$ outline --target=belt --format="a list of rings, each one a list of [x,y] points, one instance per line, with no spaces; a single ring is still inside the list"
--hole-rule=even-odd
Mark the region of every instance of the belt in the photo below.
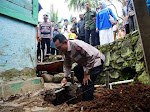
[[[41,34],[46,34],[44,35],[49,34],[50,34],[50,32],[41,32]]]

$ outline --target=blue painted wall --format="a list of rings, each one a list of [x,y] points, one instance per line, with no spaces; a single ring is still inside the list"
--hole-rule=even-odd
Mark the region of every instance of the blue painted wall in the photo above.
[[[35,68],[36,66],[36,27],[30,24],[14,19],[0,14],[0,72],[8,70],[14,68],[20,70],[26,67]]]

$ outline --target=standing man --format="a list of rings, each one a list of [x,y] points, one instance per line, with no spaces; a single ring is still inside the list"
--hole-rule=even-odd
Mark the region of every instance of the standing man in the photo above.
[[[127,0],[127,11],[128,15],[129,25],[130,31],[135,31],[137,28],[136,29],[137,25],[136,27],[137,22],[136,24],[135,10],[133,6],[133,0]]]
[[[51,25],[48,21],[48,15],[46,14],[43,15],[44,22],[39,24],[38,35],[38,36],[41,41],[42,48],[43,54],[43,58],[44,60],[45,47],[45,43],[47,47],[47,53],[45,54],[49,54],[50,52],[50,39],[52,39],[53,31],[52,33]]]
[[[65,35],[66,38],[68,39],[69,38],[68,35],[70,32],[71,26],[69,24],[68,19],[64,19],[64,25],[62,29],[62,34]]]
[[[123,25],[125,28],[126,34],[129,34],[130,33],[129,24],[128,16],[127,7],[128,0],[125,0],[123,6],[123,14],[124,18],[123,21]]]
[[[93,46],[95,46],[95,36],[96,26],[94,21],[96,20],[96,11],[92,11],[90,7],[90,5],[87,1],[85,4],[86,12],[84,14],[85,28],[85,41],[86,43],[90,43],[89,41],[90,37],[91,34],[91,44]]]
[[[85,41],[85,23],[83,18],[83,14],[79,14],[79,16],[80,20],[78,21],[77,28],[78,39],[84,41]]]
[[[56,48],[62,52],[65,58],[64,61],[64,77],[61,83],[65,85],[66,83],[67,85],[67,78],[70,74],[72,65],[75,61],[78,65],[74,68],[75,77],[76,76],[79,81],[82,85],[83,95],[83,101],[86,101],[93,100],[94,86],[94,82],[98,74],[99,75],[102,71],[102,67],[104,60],[105,62],[105,57],[99,50],[92,46],[80,40],[67,40],[64,35],[60,34],[57,34],[53,40],[55,43]]]
[[[77,34],[77,21],[76,17],[74,17],[72,18],[73,26],[72,27],[74,28],[76,36]]]

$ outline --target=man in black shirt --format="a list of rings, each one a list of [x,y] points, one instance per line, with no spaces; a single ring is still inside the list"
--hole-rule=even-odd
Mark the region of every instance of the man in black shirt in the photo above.
[[[78,21],[77,28],[77,33],[79,37],[77,38],[83,41],[85,41],[85,23],[83,18],[83,14],[79,14],[79,16],[80,20]]]

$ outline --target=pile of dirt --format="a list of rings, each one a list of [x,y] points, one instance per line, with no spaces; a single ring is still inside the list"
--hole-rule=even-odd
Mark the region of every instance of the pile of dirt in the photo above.
[[[149,112],[150,110],[150,86],[143,84],[135,84],[133,85],[123,85],[119,86],[112,90],[108,90],[102,89],[98,92],[95,93],[95,98],[93,101],[87,102],[81,102],[70,108],[69,112],[78,112],[82,111],[87,112]]]

